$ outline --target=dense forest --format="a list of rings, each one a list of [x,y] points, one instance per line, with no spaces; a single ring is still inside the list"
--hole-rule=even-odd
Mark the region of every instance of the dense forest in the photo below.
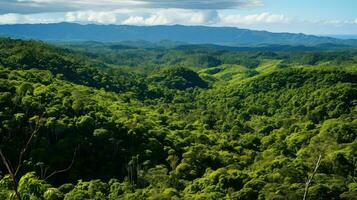
[[[357,199],[357,50],[321,51],[271,51],[271,49],[255,51],[237,51],[233,49],[202,45],[128,43],[98,43],[92,42],[59,44],[51,45],[43,42],[18,40],[3,38],[0,43],[0,199],[44,200],[119,199],[185,199],[189,200],[230,199],[244,200],[265,199],[322,199]]]

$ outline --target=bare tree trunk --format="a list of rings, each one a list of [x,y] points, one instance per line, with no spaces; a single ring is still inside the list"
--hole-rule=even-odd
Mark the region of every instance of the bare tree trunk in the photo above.
[[[21,200],[21,196],[18,190],[18,179],[17,177],[21,169],[23,163],[24,157],[30,146],[34,138],[35,138],[41,127],[40,124],[41,119],[42,121],[42,115],[38,120],[34,129],[21,151],[20,151],[16,166],[14,168],[11,163],[8,159],[7,159],[2,150],[1,148],[0,151],[0,155],[1,159],[7,170],[10,175],[13,182],[13,189],[15,193],[18,200]],[[57,170],[46,176],[47,171],[47,167],[46,169],[41,169],[41,177],[45,180],[60,173],[66,172],[67,171],[71,169],[74,163],[79,146],[75,149],[72,160],[70,164],[67,168],[61,170]]]
[[[2,150],[3,149],[0,149],[0,153],[1,159],[11,177],[13,182],[13,189],[16,195],[18,200],[21,200],[21,196],[19,192],[18,191],[18,181],[17,176],[22,166],[23,162],[23,158],[29,148],[31,143],[32,143],[33,139],[39,131],[40,129],[40,122],[42,118],[43,117],[40,117],[37,122],[33,131],[30,136],[25,145],[20,152],[18,159],[17,164],[14,168],[11,163],[8,159],[7,159]]]
[[[57,170],[53,172],[47,176],[46,175],[47,170],[44,172],[43,177],[43,178],[45,181],[51,177],[56,175],[60,173],[63,173],[68,171],[72,168],[73,164],[74,164],[78,149],[79,149],[79,146],[77,146],[74,151],[74,152],[71,163],[69,165],[67,168],[61,170]]]
[[[309,178],[308,179],[305,185],[305,189],[304,193],[303,200],[306,200],[308,193],[309,188],[313,178],[314,177],[316,173],[318,168],[319,168],[322,156],[322,154],[320,153],[318,158],[315,164],[315,166],[313,172]]]
[[[10,175],[13,182],[13,189],[18,200],[21,200],[21,196],[19,192],[18,191],[18,182],[16,176],[12,167],[11,166],[10,161],[7,160],[3,153],[1,149],[0,150],[0,155],[3,163],[6,167],[8,171],[8,172]]]

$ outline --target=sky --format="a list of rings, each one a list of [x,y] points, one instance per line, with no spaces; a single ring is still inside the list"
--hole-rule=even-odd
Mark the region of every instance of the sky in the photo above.
[[[84,24],[115,24],[138,25],[172,25],[176,24],[189,25],[224,26],[253,29],[256,30],[265,30],[275,32],[286,32],[301,33],[321,35],[357,35],[357,0],[181,0],[177,1],[171,0],[0,0],[0,24],[48,23],[67,22],[72,22]]]

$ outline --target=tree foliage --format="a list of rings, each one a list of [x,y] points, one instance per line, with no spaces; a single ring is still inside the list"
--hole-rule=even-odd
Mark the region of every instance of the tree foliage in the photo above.
[[[113,47],[109,51],[106,45],[87,50],[82,49],[85,45],[71,49],[58,48],[41,42],[1,39],[0,46],[0,148],[11,163],[16,163],[19,153],[40,120],[40,128],[24,157],[18,189],[23,199],[192,199],[303,199],[306,180],[310,177],[317,158],[321,154],[321,162],[310,183],[307,199],[354,199],[357,191],[357,140],[357,55],[355,51],[337,52],[322,52],[272,53],[221,51],[209,49],[182,48],[160,49]],[[0,199],[15,198],[12,180],[6,172],[6,167],[0,164]],[[76,156],[69,170],[44,180],[51,173],[69,167],[76,149]],[[100,49],[109,55],[99,54]]]

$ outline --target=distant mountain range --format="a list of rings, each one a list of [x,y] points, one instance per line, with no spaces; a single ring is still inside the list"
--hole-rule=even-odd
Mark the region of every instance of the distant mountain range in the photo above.
[[[357,35],[347,34],[345,35],[326,35],[324,36],[331,37],[341,39],[357,39]]]
[[[350,47],[357,47],[357,40],[351,39],[339,39],[331,37],[322,37],[302,34],[284,33],[275,33],[264,31],[257,31],[228,27],[185,26],[180,25],[166,26],[139,26],[117,25],[97,25],[91,24],[87,25],[83,25],[72,23],[56,23],[52,24],[28,24],[0,25],[0,36],[28,39],[32,39],[48,41],[86,41],[109,42],[134,41],[141,40],[152,42],[157,42],[165,40],[171,41],[182,42],[190,44],[214,44],[236,46],[282,45],[296,45],[313,46],[326,44]]]

